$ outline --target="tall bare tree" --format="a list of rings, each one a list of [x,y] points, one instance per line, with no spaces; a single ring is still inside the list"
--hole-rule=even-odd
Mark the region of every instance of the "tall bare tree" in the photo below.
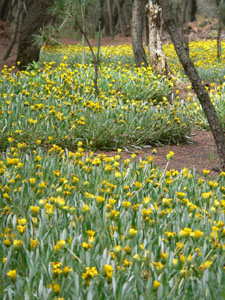
[[[194,90],[199,100],[208,121],[216,144],[218,153],[221,163],[221,169],[225,171],[225,136],[218,118],[214,107],[206,90],[204,86],[202,85],[201,80],[196,70],[192,61],[187,53],[184,48],[183,44],[181,40],[174,21],[172,17],[170,9],[169,0],[156,0],[161,7],[163,12],[163,18],[165,26],[169,33],[177,54],[186,74],[191,82]]]
[[[222,52],[221,41],[222,30],[225,23],[225,0],[215,0],[216,8],[216,13],[218,20],[217,40],[217,56],[219,62],[221,59]]]
[[[144,64],[145,68],[148,64],[145,52],[143,46],[143,36],[142,38],[143,32],[143,27],[144,11],[145,1],[141,0],[133,0],[132,5],[132,18],[131,29],[132,47],[136,64],[139,68],[143,64]]]
[[[162,10],[158,5],[153,3],[153,1],[149,0],[149,2],[146,6],[147,16],[148,14],[149,32],[149,40],[148,47],[150,62],[150,64],[155,72],[162,75],[164,74],[168,74],[169,73],[168,66],[165,55],[162,48],[162,38],[161,34],[162,24]]]

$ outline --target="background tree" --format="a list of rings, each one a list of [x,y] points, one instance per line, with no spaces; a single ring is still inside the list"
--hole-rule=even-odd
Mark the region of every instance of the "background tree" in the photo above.
[[[150,64],[155,72],[162,75],[168,74],[169,71],[165,56],[162,47],[162,38],[161,34],[162,28],[162,11],[160,7],[156,4],[155,4],[150,0],[146,7],[147,15],[148,15],[149,31],[149,43],[148,48],[149,52]]]
[[[29,8],[21,27],[19,38],[17,61],[20,61],[20,69],[25,69],[28,65],[34,61],[38,61],[39,59],[41,45],[35,44],[33,36],[40,34],[40,29],[44,27],[51,20],[51,16],[49,12],[49,8],[53,7],[54,0],[34,0]]]
[[[141,0],[133,0],[132,5],[132,14],[131,29],[132,47],[136,64],[139,67],[143,65],[146,67],[148,66],[147,58],[145,52],[143,45],[143,22],[145,15],[145,1]]]
[[[218,20],[217,40],[217,57],[219,61],[221,58],[222,47],[221,46],[221,39],[222,29],[225,23],[225,0],[215,0],[216,8],[216,13]]]
[[[182,42],[178,33],[177,28],[174,21],[170,11],[169,0],[157,0],[158,4],[161,6],[163,13],[163,17],[165,25],[169,33],[177,54],[186,74],[190,80],[193,88],[199,100],[208,121],[216,144],[219,157],[221,162],[221,166],[222,170],[225,170],[225,137],[214,107],[210,100],[209,96],[204,86],[202,85],[201,80],[196,70],[192,61],[185,50]]]
[[[22,0],[18,0],[16,5],[15,20],[15,27],[11,37],[10,42],[6,51],[3,56],[3,60],[7,59],[9,56],[16,41],[20,28],[22,22],[23,10],[23,2]]]

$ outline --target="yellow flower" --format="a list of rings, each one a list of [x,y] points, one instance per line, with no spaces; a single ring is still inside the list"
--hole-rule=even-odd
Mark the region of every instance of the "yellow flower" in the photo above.
[[[129,234],[132,235],[136,235],[138,231],[133,228],[130,228],[129,230]]]
[[[13,280],[15,280],[16,279],[17,271],[16,269],[12,270],[11,269],[8,273],[7,271],[7,276],[11,278]]]
[[[104,273],[106,274],[107,278],[111,279],[113,275],[113,267],[111,265],[105,264],[104,267]]]
[[[183,192],[177,192],[176,194],[178,198],[179,199],[183,199],[185,197],[185,193]]]
[[[210,172],[210,170],[204,169],[203,172],[204,176],[207,176]]]
[[[166,260],[168,256],[168,254],[164,252],[163,253],[162,251],[160,255],[163,260]]]
[[[36,124],[37,122],[37,120],[30,118],[28,118],[28,123],[32,124]]]
[[[59,240],[55,246],[54,247],[54,251],[58,251],[59,250],[66,245],[66,241],[64,240]]]
[[[122,249],[123,248],[119,245],[116,245],[114,248],[115,252],[120,252]]]
[[[10,245],[10,239],[5,239],[3,243],[4,243],[5,246],[9,247]]]
[[[46,205],[45,203],[46,213],[50,215],[54,214],[54,206],[52,204],[46,203]]]
[[[2,259],[2,264],[4,264],[7,260],[6,256],[5,258],[4,256]]]
[[[190,236],[192,232],[192,229],[190,228],[185,227],[182,231],[181,229],[179,235],[181,237]]]
[[[135,182],[134,184],[136,188],[140,188],[144,185],[140,182]]]
[[[22,247],[23,243],[21,240],[13,240],[13,248],[16,250],[18,250]]]
[[[119,216],[120,212],[115,210],[112,210],[110,213],[110,217],[114,219],[115,219]]]
[[[116,171],[118,172],[115,172],[115,176],[116,178],[120,178],[122,176],[120,172]]]
[[[40,209],[40,207],[38,206],[30,206],[30,210],[32,215],[35,216],[37,215]]]
[[[199,230],[195,230],[195,231],[191,233],[191,237],[197,238],[197,239],[202,237],[204,233],[203,232]]]
[[[131,202],[127,201],[122,201],[122,204],[125,209],[129,207],[131,204]]]
[[[176,232],[172,232],[166,231],[165,234],[169,240],[169,238],[173,238],[176,234]]]
[[[160,262],[154,262],[152,263],[153,265],[156,269],[157,270],[161,270],[162,269],[164,265]]]
[[[208,183],[210,187],[217,187],[219,184],[220,183],[210,180]]]
[[[169,151],[169,152],[166,157],[167,157],[167,160],[169,160],[173,157],[175,153],[173,151]]]
[[[95,231],[91,230],[87,230],[86,233],[87,233],[89,237],[94,237],[95,235]]]
[[[159,281],[155,280],[154,279],[153,285],[155,289],[158,289],[160,287],[161,283]]]
[[[36,247],[38,243],[38,241],[39,240],[35,239],[30,238],[30,245],[31,249],[37,248]]]
[[[185,245],[183,243],[179,242],[177,242],[176,245],[179,250],[182,250],[183,249]]]
[[[60,285],[59,284],[55,284],[53,285],[53,289],[55,293],[55,294],[59,294],[60,290]]]
[[[209,199],[213,194],[211,191],[210,192],[206,192],[202,193],[203,200],[204,199]]]
[[[96,196],[96,202],[99,204],[104,202],[105,200],[105,198],[101,196]]]
[[[72,271],[72,268],[67,267],[69,266],[64,266],[62,272],[63,270],[64,275],[68,275],[68,273]]]
[[[35,185],[36,181],[36,178],[29,178],[29,182],[31,185]]]
[[[25,218],[19,218],[17,222],[18,222],[19,225],[26,225],[27,221]]]
[[[199,268],[202,270],[206,270],[205,269],[210,267],[212,265],[212,261],[207,261],[203,263],[202,263]]]
[[[82,242],[82,248],[83,246],[84,250],[89,250],[87,249],[92,248],[92,244],[84,242]]]
[[[88,204],[86,204],[82,207],[82,211],[85,212],[89,210],[89,208]]]
[[[82,278],[86,280],[88,280],[97,276],[98,275],[98,271],[97,271],[96,267],[91,267],[93,268],[87,267],[86,268],[86,272],[82,273]]]
[[[21,234],[25,232],[27,226],[25,225],[26,226],[20,225],[19,225],[15,227],[17,228],[17,229]]]
[[[134,256],[133,254],[133,258],[136,260],[139,260],[140,258],[140,256],[137,252]]]

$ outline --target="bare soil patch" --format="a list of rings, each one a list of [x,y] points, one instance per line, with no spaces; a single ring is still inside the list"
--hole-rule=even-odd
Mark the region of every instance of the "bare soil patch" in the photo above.
[[[167,162],[166,155],[170,152],[168,151],[173,151],[175,154],[168,166],[168,170],[171,169],[181,170],[185,167],[189,169],[194,168],[197,173],[201,173],[203,169],[211,170],[211,176],[217,176],[220,171],[220,164],[214,139],[210,131],[195,131],[192,136],[190,142],[184,144],[178,145],[167,145],[159,147],[145,148],[139,151],[133,151],[137,154],[136,158],[137,160],[142,159],[148,156],[154,156],[154,163],[159,166],[165,168]],[[102,151],[97,151],[96,154],[106,154],[109,156],[113,156],[118,153],[115,151],[104,152]],[[123,159],[130,158],[131,153],[126,151],[121,151],[121,158]],[[154,153],[153,149],[156,149],[157,153]]]

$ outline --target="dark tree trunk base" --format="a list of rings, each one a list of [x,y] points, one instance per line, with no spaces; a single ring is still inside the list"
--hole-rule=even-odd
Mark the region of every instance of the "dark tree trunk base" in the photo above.
[[[40,50],[40,46],[34,43],[34,39],[33,35],[37,35],[40,33],[40,29],[48,23],[50,19],[50,15],[48,10],[53,4],[55,0],[35,0],[30,7],[22,25],[20,34],[19,39],[18,52],[17,59],[20,63],[20,69],[24,69],[31,63],[39,60]]]

